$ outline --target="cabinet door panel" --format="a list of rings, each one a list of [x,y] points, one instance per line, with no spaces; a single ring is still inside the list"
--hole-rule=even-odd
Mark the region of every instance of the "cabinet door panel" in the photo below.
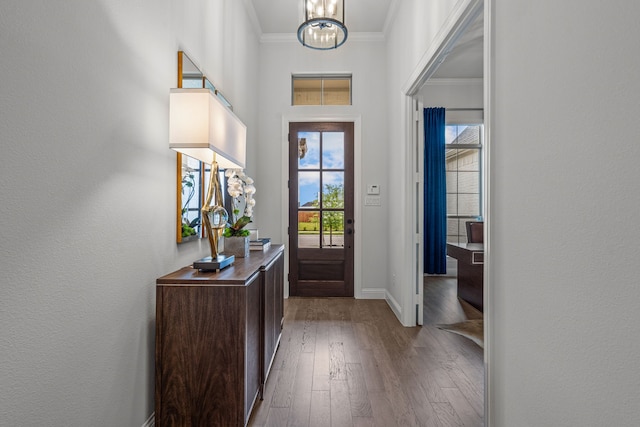
[[[244,425],[244,412],[239,402],[245,402],[243,367],[237,366],[244,361],[244,339],[238,336],[240,331],[244,331],[244,311],[232,313],[228,307],[243,307],[241,288],[225,287],[176,287],[164,286],[162,290],[162,315],[159,326],[162,332],[162,340],[159,371],[162,400],[159,417],[164,425]],[[223,365],[229,369],[219,369]]]

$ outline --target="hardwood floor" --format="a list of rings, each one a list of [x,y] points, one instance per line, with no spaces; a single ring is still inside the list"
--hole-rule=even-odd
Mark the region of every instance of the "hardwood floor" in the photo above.
[[[452,323],[465,319],[456,297],[455,278],[425,278],[425,326],[406,329],[401,325],[385,301],[332,298],[289,298],[285,303],[285,325],[280,346],[266,386],[264,400],[257,402],[249,426],[331,426],[335,427],[360,426],[483,426],[483,350],[473,342],[457,335],[437,329],[434,325],[438,323]]]

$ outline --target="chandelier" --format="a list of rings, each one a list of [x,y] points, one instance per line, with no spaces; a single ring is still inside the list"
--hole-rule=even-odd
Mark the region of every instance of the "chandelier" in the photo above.
[[[302,0],[304,12],[304,21],[299,27],[297,33],[298,39],[302,45],[313,49],[324,50],[334,49],[340,46],[346,41],[348,34],[347,28],[344,24],[344,0]]]

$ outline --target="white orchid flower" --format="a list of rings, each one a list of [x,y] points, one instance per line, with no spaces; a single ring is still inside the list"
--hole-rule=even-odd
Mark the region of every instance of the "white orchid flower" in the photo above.
[[[251,218],[253,215],[253,207],[257,204],[252,194],[255,194],[256,190],[253,179],[245,174],[244,169],[228,169],[224,172],[227,179],[227,193],[232,197],[233,213],[232,221],[234,233],[242,232],[243,225],[237,226],[239,219],[238,214],[243,211],[243,216]],[[242,203],[244,200],[244,212],[242,209]]]

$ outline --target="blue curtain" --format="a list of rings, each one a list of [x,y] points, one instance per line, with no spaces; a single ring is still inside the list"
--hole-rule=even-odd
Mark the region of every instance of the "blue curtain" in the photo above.
[[[446,185],[445,162],[445,108],[424,108],[424,133],[425,137],[424,164],[424,236],[424,272],[430,274],[446,274],[446,233],[447,229],[446,214]]]

